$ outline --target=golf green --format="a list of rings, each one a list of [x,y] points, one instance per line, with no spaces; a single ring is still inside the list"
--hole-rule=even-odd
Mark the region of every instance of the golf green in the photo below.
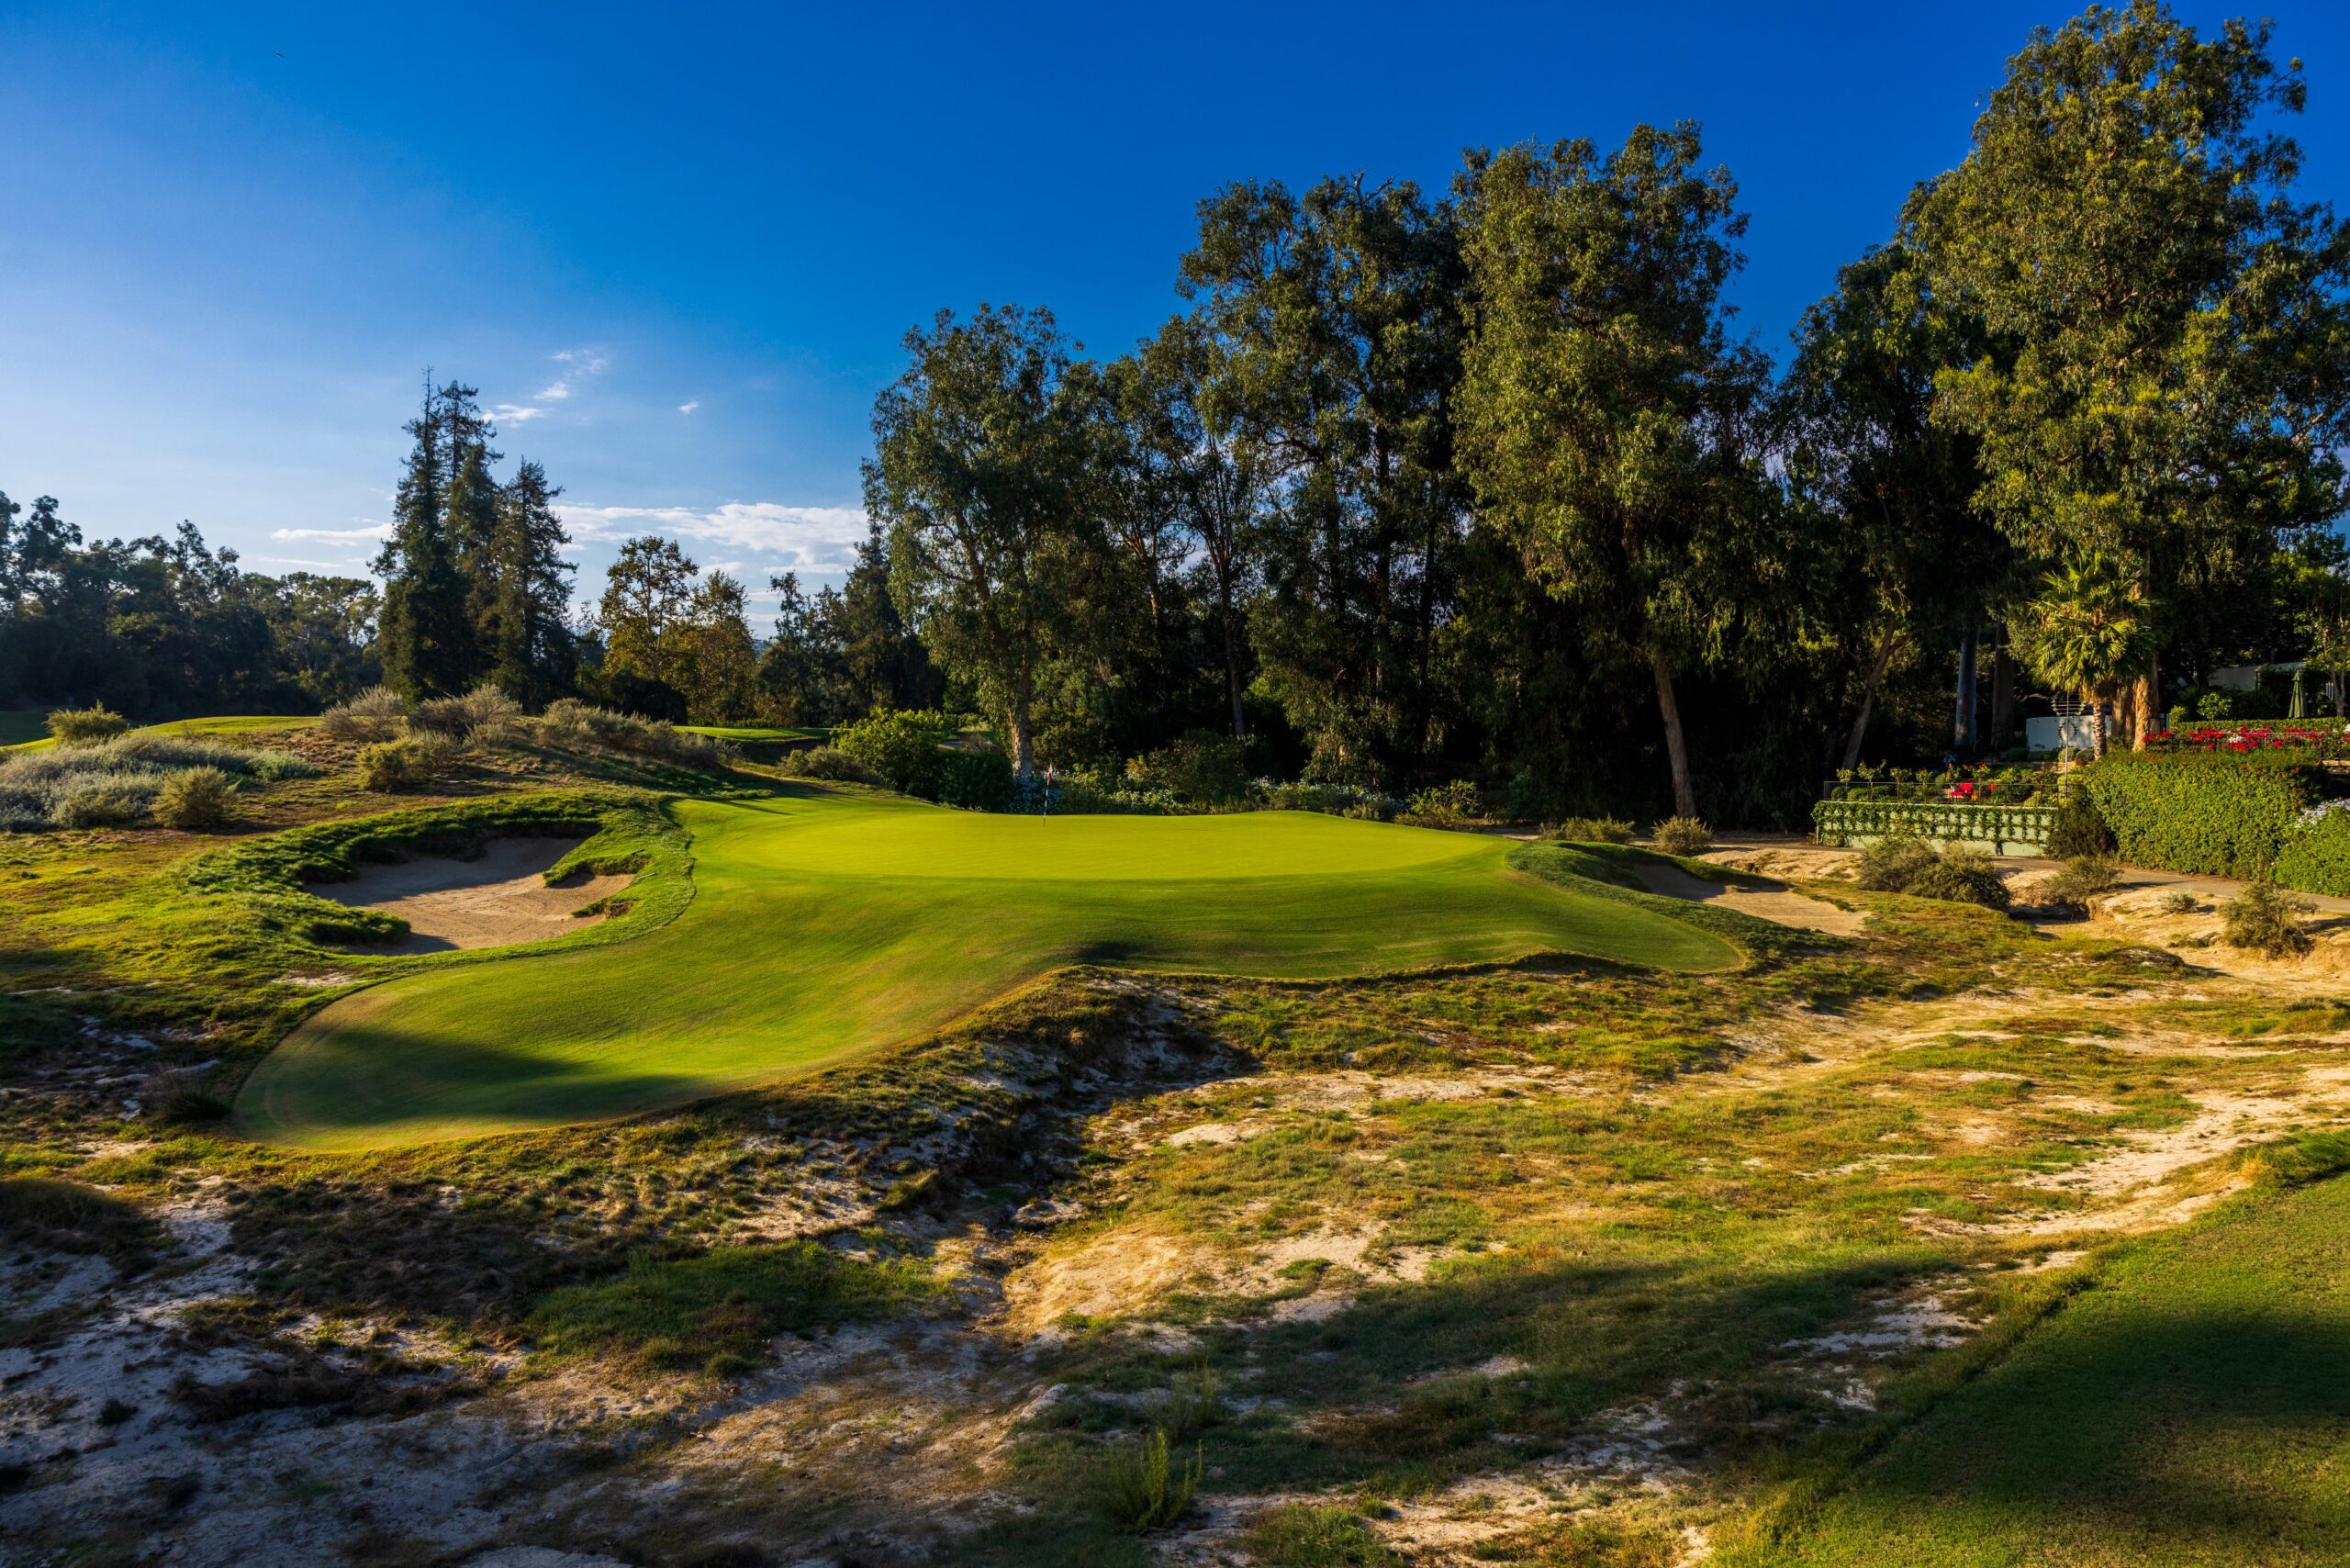
[[[675,921],[630,942],[540,950],[404,977],[341,999],[295,1032],[260,1066],[239,1100],[238,1122],[254,1137],[319,1149],[367,1148],[539,1127],[641,1111],[790,1076],[931,1031],[1052,967],[1087,961],[1143,969],[1316,978],[1497,960],[1552,950],[1683,970],[1729,967],[1737,954],[1713,935],[1595,891],[1583,894],[1505,868],[1506,840],[1287,812],[1190,817],[1019,817],[958,812],[902,801],[816,791],[745,802],[680,801],[675,810],[692,837],[695,898]]]

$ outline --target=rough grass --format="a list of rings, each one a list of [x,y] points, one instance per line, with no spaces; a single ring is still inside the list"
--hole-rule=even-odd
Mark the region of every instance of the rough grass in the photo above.
[[[912,1258],[864,1256],[805,1241],[768,1247],[726,1247],[668,1261],[640,1253],[619,1279],[558,1290],[542,1300],[525,1327],[552,1354],[620,1353],[655,1369],[700,1367],[720,1374],[749,1366],[776,1335],[813,1330],[952,1304],[952,1290],[924,1261]]]
[[[257,1071],[239,1104],[239,1125],[257,1136],[315,1148],[368,1147],[540,1126],[646,1109],[789,1076],[925,1034],[1052,967],[1090,961],[1139,969],[1299,976],[1416,969],[1563,951],[1671,969],[1719,969],[1738,962],[1737,949],[1664,901],[1628,908],[1610,891],[1509,873],[1505,841],[1292,813],[1168,819],[1003,817],[804,788],[755,802],[682,801],[677,814],[694,838],[694,899],[675,924],[620,948],[493,964],[385,984],[338,1003],[291,1036]]]
[[[2128,1248],[2010,1352],[1901,1434],[1785,1540],[1721,1556],[1725,1564],[1872,1564],[1893,1561],[1931,1568],[2030,1562],[2185,1568],[2188,1565],[2316,1564],[2350,1561],[2350,1518],[2343,1479],[2343,1412],[2350,1407],[2350,1275],[2341,1265],[2350,1225],[2350,1182],[2337,1180],[2293,1193],[2263,1194],[2184,1234]]]

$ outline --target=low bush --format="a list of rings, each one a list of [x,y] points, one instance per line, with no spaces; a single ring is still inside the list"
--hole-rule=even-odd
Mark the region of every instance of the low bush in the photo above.
[[[1102,1511],[1113,1524],[1138,1533],[1166,1527],[1183,1516],[1195,1495],[1203,1471],[1202,1456],[1196,1449],[1188,1466],[1179,1467],[1170,1461],[1169,1434],[1160,1428],[1136,1446],[1113,1451],[1103,1483],[1101,1498]]]
[[[1239,739],[1210,730],[1192,730],[1168,745],[1129,761],[1125,776],[1132,784],[1162,790],[1184,804],[1222,805],[1242,801],[1249,795],[1251,783],[1246,766],[1244,744]]]
[[[420,703],[409,723],[413,731],[443,736],[464,745],[495,745],[513,739],[519,732],[523,713],[519,704],[493,683],[484,682],[462,696],[430,700]]]
[[[0,1177],[0,1235],[14,1242],[76,1252],[118,1252],[141,1250],[158,1240],[156,1227],[134,1205],[89,1186],[65,1180],[38,1175]]]
[[[1636,835],[1633,824],[1626,820],[1603,817],[1571,817],[1559,823],[1546,830],[1544,836],[1554,841],[1623,845],[1631,843]]]
[[[1919,837],[1890,836],[1875,839],[1863,848],[1854,868],[1855,885],[1866,891],[1906,892],[1916,876],[1940,857],[1933,846]]]
[[[2051,857],[2066,860],[2086,857],[2111,857],[2118,847],[2115,834],[2086,789],[2077,787],[2064,790],[2058,801],[2042,851]]]
[[[2120,868],[2108,857],[2084,856],[2070,858],[2060,871],[2044,884],[2044,891],[2052,898],[2065,903],[2086,906],[2090,900],[2110,892],[2121,885]]]
[[[923,710],[878,711],[834,732],[834,746],[867,768],[889,788],[926,798],[934,794],[946,743],[953,737],[953,725],[945,714]]]
[[[2012,896],[2006,881],[1986,851],[1962,846],[1939,853],[1933,863],[1919,868],[1904,890],[1912,896],[1972,903],[2004,912],[2010,906]]]
[[[2111,829],[2120,858],[2130,865],[2255,880],[2268,879],[2301,814],[2322,793],[2322,770],[2286,752],[2148,752],[2111,756],[2080,771],[2081,786]]]
[[[151,794],[140,788],[101,784],[74,788],[61,794],[50,808],[48,824],[62,831],[133,825],[146,817]]]
[[[108,740],[124,733],[129,726],[123,716],[98,704],[81,709],[60,709],[47,715],[47,729],[62,746],[84,746]]]
[[[405,721],[405,707],[398,694],[387,687],[378,685],[345,701],[330,706],[322,712],[318,727],[327,736],[340,740],[368,741],[386,739],[397,734]]]
[[[1402,1568],[1405,1561],[1386,1546],[1360,1515],[1346,1507],[1297,1503],[1270,1508],[1255,1515],[1238,1539],[1250,1562],[1270,1568]]]
[[[412,736],[372,745],[359,752],[357,770],[362,787],[373,792],[393,792],[421,788],[455,759],[456,746],[443,735]]]
[[[2288,892],[2266,881],[2255,881],[2245,888],[2242,894],[2221,905],[2222,925],[2221,939],[2231,947],[2256,952],[2273,959],[2304,955],[2313,948],[2313,939],[2305,927],[2304,917],[2315,908],[2309,901]]]
[[[578,749],[596,747],[652,756],[663,761],[707,771],[721,771],[734,758],[731,747],[713,737],[678,730],[666,719],[649,719],[597,706],[574,699],[562,699],[551,704],[536,723],[538,738],[544,744]]]
[[[164,826],[185,830],[223,826],[230,817],[230,796],[235,787],[229,774],[216,767],[204,766],[175,773],[164,778],[155,794],[152,808],[154,819]]]
[[[2183,915],[2197,913],[2200,907],[2200,901],[2191,892],[2180,891],[2170,894],[2163,900],[2161,906],[2165,913],[2175,915]]]
[[[1657,824],[1653,836],[1654,846],[1664,854],[1679,857],[1692,857],[1705,853],[1712,847],[1713,842],[1709,828],[1701,819],[1685,816],[1673,816]]]
[[[865,766],[834,746],[823,745],[802,750],[789,756],[783,762],[783,771],[793,777],[820,780],[874,784],[878,782],[878,777]]]
[[[1404,810],[1405,802],[1362,786],[1303,781],[1278,783],[1259,779],[1256,791],[1269,809],[1319,812],[1377,820],[1391,820]]]
[[[1865,890],[1905,893],[1913,896],[1974,903],[2003,911],[2009,907],[2012,895],[1986,851],[1966,846],[1941,849],[1921,838],[1897,837],[1875,840],[1864,848],[1854,871],[1855,884]]]
[[[1476,818],[1483,813],[1482,793],[1474,783],[1467,780],[1454,780],[1416,792],[1410,800],[1407,806],[1410,815],[1443,822],[1459,822]]]

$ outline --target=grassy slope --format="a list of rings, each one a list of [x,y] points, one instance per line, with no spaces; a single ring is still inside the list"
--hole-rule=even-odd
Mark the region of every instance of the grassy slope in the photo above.
[[[317,716],[256,715],[232,715],[182,720],[139,727],[132,733],[213,736],[262,734],[308,728],[318,723]],[[0,711],[0,749],[38,750],[56,744],[47,733],[45,712]]]
[[[1733,965],[1730,945],[1659,912],[1506,870],[1507,842],[1288,812],[1193,818],[1016,819],[813,790],[757,802],[683,801],[677,810],[694,837],[697,898],[675,924],[621,947],[518,960],[390,982],[340,1002],[290,1037],[254,1074],[239,1105],[241,1126],[258,1136],[319,1148],[368,1147],[544,1126],[635,1111],[778,1079],[927,1032],[1046,969],[1080,960],[1151,969],[1307,978],[1499,960],[1550,949],[1689,971]]]
[[[1921,1568],[2055,1563],[2081,1565],[2308,1564],[2350,1562],[2350,1179],[2240,1204],[2188,1232],[2135,1247],[1994,1369],[1948,1399],[1858,1474],[1796,1542],[1744,1561],[1790,1564],[1908,1564]]]

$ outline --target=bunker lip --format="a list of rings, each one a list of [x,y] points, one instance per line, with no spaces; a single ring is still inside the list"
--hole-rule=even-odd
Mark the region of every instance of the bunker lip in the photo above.
[[[574,913],[619,893],[633,879],[630,874],[591,875],[579,872],[551,884],[543,877],[575,845],[576,838],[506,837],[487,840],[479,855],[467,860],[446,856],[427,856],[397,864],[365,864],[355,880],[307,884],[305,890],[344,905],[399,916],[409,924],[409,936],[397,943],[364,945],[367,952],[403,955],[507,946],[547,939],[600,923],[610,912],[582,917]]]

